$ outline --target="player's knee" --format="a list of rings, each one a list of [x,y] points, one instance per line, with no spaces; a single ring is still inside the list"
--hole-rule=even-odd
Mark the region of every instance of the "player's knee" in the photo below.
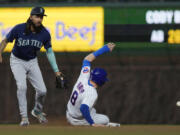
[[[41,94],[41,95],[46,96],[47,91],[46,93],[46,91],[42,91]]]
[[[39,89],[36,89],[36,92],[41,95],[46,95],[47,91],[46,87],[43,87]]]
[[[46,87],[45,87],[41,90],[41,94],[42,94],[46,95],[47,91]]]
[[[42,96],[46,96],[47,91],[45,90],[47,89],[45,89],[37,91],[37,94]]]
[[[109,121],[110,121],[108,116],[104,115],[104,116],[103,120],[104,118],[103,123],[105,125],[109,123]]]
[[[36,94],[40,96],[46,96],[46,93],[48,92],[44,91],[36,91]]]
[[[26,91],[27,87],[26,84],[20,83],[17,85],[18,91]]]
[[[99,123],[100,124],[107,125],[109,123],[109,119],[106,115],[102,115],[100,119],[98,120],[100,120]]]
[[[109,123],[109,119],[108,116],[100,114],[99,114],[95,116],[94,121],[96,124],[100,124],[107,125]]]

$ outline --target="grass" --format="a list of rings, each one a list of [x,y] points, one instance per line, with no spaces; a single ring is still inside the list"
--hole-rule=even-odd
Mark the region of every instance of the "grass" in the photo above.
[[[49,125],[44,126],[40,125],[32,125],[28,127],[20,127],[17,125],[0,125],[0,135],[179,135],[180,131],[180,126],[170,125],[124,125],[119,128],[100,128],[86,127],[82,127],[64,126],[59,126],[55,125],[47,126]]]

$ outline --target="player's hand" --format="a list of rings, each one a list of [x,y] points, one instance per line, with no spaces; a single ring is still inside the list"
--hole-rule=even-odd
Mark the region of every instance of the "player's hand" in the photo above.
[[[67,80],[66,80],[64,75],[60,72],[56,72],[55,75],[56,73],[56,88],[64,89],[65,87],[65,90],[68,86],[67,85]]]
[[[58,71],[59,72],[55,72],[56,77],[57,76],[60,76],[62,73]]]
[[[105,125],[99,124],[92,124],[93,127],[107,127]]]
[[[108,43],[107,45],[111,52],[113,50],[116,45],[113,43]]]
[[[0,63],[2,63],[2,54],[0,52]]]

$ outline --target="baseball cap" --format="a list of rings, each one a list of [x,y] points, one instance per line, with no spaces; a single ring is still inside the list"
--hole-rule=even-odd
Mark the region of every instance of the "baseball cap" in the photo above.
[[[38,15],[47,16],[45,13],[45,9],[42,7],[33,7],[31,11],[30,15]]]

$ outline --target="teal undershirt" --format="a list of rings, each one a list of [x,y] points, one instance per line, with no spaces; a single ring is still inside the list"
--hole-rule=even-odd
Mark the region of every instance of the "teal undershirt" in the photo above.
[[[48,48],[46,51],[46,53],[48,60],[49,61],[52,68],[54,72],[59,72],[58,66],[57,65],[55,56],[53,51],[52,48]]]

